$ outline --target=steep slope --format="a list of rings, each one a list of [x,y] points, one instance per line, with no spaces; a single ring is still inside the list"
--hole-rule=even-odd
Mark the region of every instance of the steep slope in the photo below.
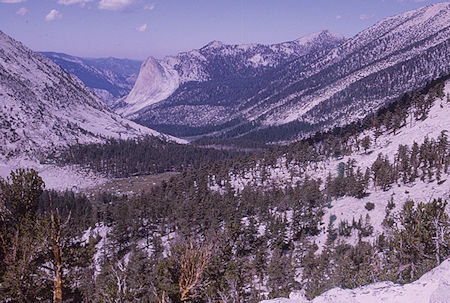
[[[145,107],[157,102],[165,99],[173,93],[179,85],[179,77],[176,71],[170,68],[163,62],[159,62],[151,56],[142,64],[139,75],[132,90],[125,100],[126,106],[118,110],[119,113],[126,115],[134,113]]]
[[[223,89],[227,82],[258,76],[271,69],[286,63],[306,54],[332,48],[343,41],[343,37],[333,34],[326,30],[294,41],[271,45],[252,44],[248,45],[226,45],[218,41],[212,41],[201,49],[179,54],[174,57],[167,57],[162,60],[156,60],[151,58],[142,66],[141,71],[135,86],[127,98],[117,105],[119,114],[131,115],[141,109],[166,99],[175,93],[175,98],[182,98],[182,102],[187,100],[189,96],[183,94],[186,90],[201,89],[205,95],[211,94],[216,90]],[[208,83],[207,87],[201,86],[197,88],[196,84]],[[163,82],[159,75],[165,74]],[[152,73],[157,76],[149,77]]]
[[[445,260],[436,268],[425,274],[418,280],[410,284],[400,285],[389,282],[380,282],[350,290],[350,289],[345,290],[337,288],[328,291],[311,301],[307,300],[301,292],[292,292],[289,299],[282,298],[262,301],[260,303],[306,303],[310,302],[315,303],[376,303],[380,302],[389,303],[441,303],[450,301],[450,260]]]
[[[225,81],[218,85],[210,81],[204,82],[191,82],[180,88],[168,98],[140,112],[136,120],[145,125],[153,125],[160,129],[165,129],[181,135],[212,134],[229,137],[236,137],[257,130],[251,137],[269,141],[289,140],[307,133],[351,121],[360,118],[399,97],[405,92],[423,87],[429,80],[450,73],[450,2],[443,2],[400,14],[381,21],[331,50],[312,52],[253,77],[243,77],[237,81]],[[195,131],[185,131],[190,127],[198,128]]]
[[[371,167],[380,153],[386,155],[387,159],[393,163],[398,160],[398,151],[400,146],[406,146],[411,147],[414,142],[420,146],[425,141],[433,140],[438,141],[442,133],[448,133],[450,129],[450,98],[450,80],[446,80],[443,92],[444,97],[438,98],[430,108],[426,118],[422,120],[417,120],[412,109],[409,109],[403,125],[395,132],[385,129],[379,130],[381,134],[374,129],[365,130],[350,140],[351,144],[362,141],[365,136],[373,139],[371,145],[367,150],[355,149],[351,154],[339,156],[332,156],[313,161],[305,165],[297,162],[292,157],[288,160],[286,154],[274,160],[272,165],[267,165],[262,169],[262,163],[256,163],[253,167],[243,169],[243,172],[231,170],[226,178],[235,191],[242,192],[246,187],[259,186],[270,188],[274,186],[281,188],[295,185],[308,177],[319,178],[324,181],[330,176],[337,176],[340,164],[353,162],[354,167],[360,167],[363,172]],[[450,172],[441,175],[442,183],[436,178],[426,181],[426,179],[405,184],[400,183],[385,190],[377,189],[373,183],[369,185],[370,194],[359,198],[348,196],[339,197],[324,212],[323,222],[328,222],[333,215],[337,221],[351,221],[369,214],[372,218],[371,224],[374,228],[374,234],[369,238],[373,240],[383,231],[382,222],[385,216],[385,209],[390,199],[394,197],[396,201],[396,210],[400,210],[405,201],[411,200],[424,201],[439,197],[450,198],[450,188],[446,180]],[[328,232],[325,224],[315,240],[321,250],[325,244]],[[212,176],[211,188],[220,192],[224,190],[221,179]],[[364,208],[367,202],[375,203],[375,208],[371,210]],[[305,155],[306,158],[312,155]],[[326,186],[323,182],[322,187]]]
[[[445,2],[432,5],[385,19],[347,41],[307,68],[301,73],[278,74],[281,80],[276,83],[284,88],[284,92],[269,97],[278,103],[265,113],[263,119],[266,124],[283,124],[300,118],[313,123],[326,120],[339,121],[344,117],[348,121],[348,115],[361,117],[403,93],[424,85],[427,81],[448,74],[450,58],[450,2]],[[288,67],[298,71],[303,66],[300,60]],[[257,97],[253,102],[261,101]]]
[[[294,208],[287,208],[281,203],[272,213],[286,224],[283,236],[288,239],[284,241],[293,247],[294,260],[303,260],[289,274],[289,278],[294,279],[306,290],[311,292],[311,285],[319,285],[324,280],[334,280],[330,284],[335,286],[342,282],[347,287],[356,287],[329,276],[343,270],[356,280],[356,285],[364,284],[355,273],[359,270],[345,262],[339,263],[340,257],[352,255],[350,247],[357,247],[355,255],[367,242],[378,248],[383,238],[392,235],[390,220],[397,220],[409,201],[429,203],[440,198],[444,201],[450,199],[449,169],[439,166],[441,159],[449,159],[448,132],[450,128],[450,81],[447,80],[438,98],[431,91],[420,100],[436,99],[429,104],[429,112],[421,118],[413,107],[403,109],[402,126],[396,129],[391,127],[371,127],[353,134],[349,133],[341,134],[346,140],[338,142],[327,136],[321,136],[322,140],[316,143],[316,149],[300,144],[287,147],[272,155],[268,153],[256,160],[250,158],[249,163],[229,164],[230,169],[209,176],[210,188],[224,194],[229,193],[230,187],[237,196],[258,187],[268,191],[283,188],[290,194],[300,201]],[[421,289],[426,300],[412,302],[428,302],[429,297],[439,284],[417,282],[412,288],[396,286],[391,289],[392,283],[387,282],[355,290],[332,290],[311,302],[386,302],[407,302],[419,294]],[[316,230],[305,244],[295,238],[296,229],[304,232],[314,216],[308,215],[308,206],[318,201],[317,188],[325,195],[326,206],[319,211],[321,218]],[[348,187],[352,180],[342,176],[355,176],[360,171],[360,180],[367,178],[366,190],[360,196],[347,193],[332,193]],[[387,175],[393,176],[390,185],[383,188],[378,182],[378,158],[391,163]],[[268,237],[268,224],[259,218],[253,218],[257,229],[262,237]],[[297,301],[285,299],[274,300],[268,302],[310,302],[299,297]],[[370,138],[372,146],[365,148],[357,147],[366,138]],[[311,266],[323,274],[316,281],[312,273]],[[386,255],[378,250],[378,257],[370,260],[371,266],[378,266],[376,258]],[[436,158],[436,166],[430,165],[424,159]],[[376,119],[383,121],[392,114],[387,112]],[[390,266],[395,260],[386,258],[383,266]],[[433,296],[448,288],[448,280]],[[406,175],[401,167],[412,170],[411,177]],[[398,276],[402,269],[395,267],[393,277]],[[309,244],[313,247],[307,256],[303,255]],[[296,193],[291,188],[303,188],[303,194]],[[334,255],[340,256],[327,263],[323,261]],[[312,254],[317,256],[317,263],[310,262]],[[310,180],[318,180],[316,191]],[[423,161],[414,167],[414,161],[419,158]],[[332,146],[328,156],[322,152]],[[437,146],[441,146],[442,156],[437,156],[439,152]],[[447,204],[446,212],[450,215],[450,208]],[[332,287],[325,287],[317,295]],[[408,161],[401,155],[408,154]],[[332,182],[333,178],[344,182]],[[283,280],[278,274],[277,280]],[[301,221],[305,216],[307,221]]]
[[[77,76],[86,86],[105,102],[110,103],[123,96],[128,94],[132,88],[135,82],[142,62],[137,60],[111,58],[86,58],[71,56],[63,53],[47,52],[41,52],[47,57],[60,66],[65,70],[73,75]]]
[[[58,148],[69,144],[101,141],[108,137],[125,138],[148,134],[153,135],[161,135],[159,133],[124,119],[113,113],[77,79],[73,77],[54,63],[42,55],[35,53],[20,43],[0,32],[0,134],[0,157],[5,158],[27,157],[36,158],[43,158],[48,152],[53,152]]]

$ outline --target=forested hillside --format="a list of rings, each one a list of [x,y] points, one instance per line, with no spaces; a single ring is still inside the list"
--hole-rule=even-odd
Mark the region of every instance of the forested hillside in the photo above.
[[[111,174],[126,174],[185,168],[181,173],[167,182],[131,196],[116,196],[104,193],[90,199],[80,195],[44,191],[42,182],[34,171],[18,171],[6,180],[1,180],[0,197],[1,216],[0,291],[6,302],[31,302],[52,300],[52,289],[60,290],[64,299],[79,302],[250,302],[287,295],[293,290],[301,289],[312,298],[333,287],[349,288],[385,280],[403,283],[415,280],[450,256],[449,181],[450,149],[448,139],[450,100],[450,83],[444,78],[431,84],[424,90],[406,94],[403,98],[365,119],[295,143],[258,153],[248,153],[220,161],[204,162],[209,157],[230,157],[226,152],[192,148],[192,158],[184,159],[177,155],[182,146],[160,142],[162,150],[166,149],[168,162],[157,163],[153,157],[158,151],[147,150],[152,139],[128,141],[113,141],[103,146],[74,147],[65,158]],[[131,169],[127,171],[123,155],[129,156]],[[131,150],[135,150],[142,162],[132,159]]]

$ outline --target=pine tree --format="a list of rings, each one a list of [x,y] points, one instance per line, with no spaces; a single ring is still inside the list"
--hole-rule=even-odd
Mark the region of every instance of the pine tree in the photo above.
[[[383,156],[380,152],[375,162],[373,163],[371,168],[373,176],[374,184],[375,189],[379,186],[385,191],[388,189],[389,185],[393,183],[394,181],[393,168],[389,161],[387,157]]]
[[[396,219],[396,223],[393,227],[393,233],[394,237],[391,243],[392,249],[390,253],[392,262],[391,266],[398,269],[398,277],[400,281],[411,281],[438,264],[441,260],[449,255],[450,251],[447,244],[450,238],[449,226],[450,222],[449,218],[445,211],[446,203],[441,200],[435,200],[430,203],[418,203],[416,207],[414,201],[409,201],[405,203],[400,213]]]
[[[12,172],[6,180],[0,178],[0,239],[1,243],[0,264],[0,291],[7,301],[26,302],[31,302],[51,287],[46,280],[41,278],[46,275],[41,267],[43,258],[45,261],[46,230],[45,221],[36,213],[38,206],[39,198],[43,191],[44,183],[35,170],[20,169]]]
[[[362,148],[363,147],[365,153],[367,153],[367,150],[370,148],[371,144],[371,140],[370,136],[366,136],[362,139],[361,144]]]

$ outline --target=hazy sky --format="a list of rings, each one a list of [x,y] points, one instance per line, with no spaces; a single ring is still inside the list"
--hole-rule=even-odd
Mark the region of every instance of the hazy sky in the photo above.
[[[350,37],[381,19],[401,12],[441,1],[425,0],[222,0],[38,0],[0,0],[0,30],[25,44],[35,50],[64,52],[72,55],[94,57],[106,57],[110,56],[143,59],[150,55],[160,57],[201,47],[212,40],[219,40],[225,43],[272,43],[293,40],[305,35],[325,29]]]

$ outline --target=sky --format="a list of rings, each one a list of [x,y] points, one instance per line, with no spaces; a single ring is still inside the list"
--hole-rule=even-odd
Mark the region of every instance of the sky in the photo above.
[[[0,0],[0,30],[20,41],[35,51],[55,51],[83,57],[112,57],[136,59],[144,59],[150,56],[160,58],[180,52],[200,48],[212,40],[218,40],[228,44],[262,43],[267,44],[294,40],[303,36],[326,29],[343,35],[348,38],[384,18],[412,9],[443,1],[423,0],[21,0]]]

